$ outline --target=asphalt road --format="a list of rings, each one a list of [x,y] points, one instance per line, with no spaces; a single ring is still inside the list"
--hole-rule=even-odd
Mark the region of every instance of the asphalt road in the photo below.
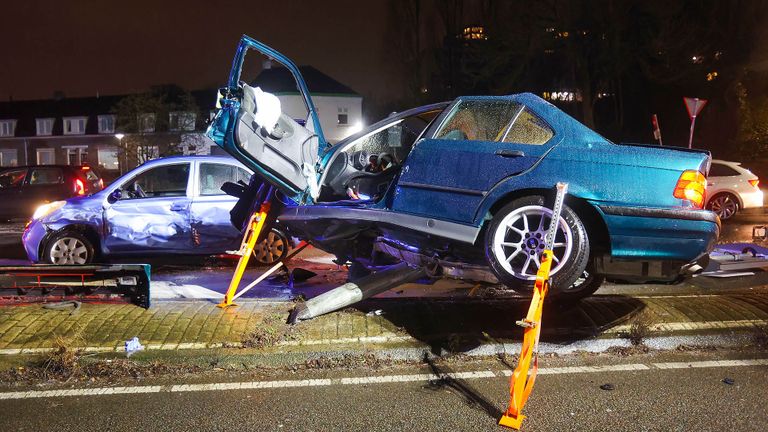
[[[464,377],[432,380],[402,377],[411,374],[423,374],[430,369],[421,368],[360,372],[325,372],[322,378],[335,380],[329,383],[299,385],[294,387],[239,390],[176,391],[168,384],[158,393],[79,396],[0,400],[0,430],[15,431],[69,430],[88,431],[156,430],[351,431],[391,431],[395,430],[430,431],[472,431],[505,430],[497,422],[508,401],[508,382],[496,363],[472,364],[473,370],[486,374],[485,378]],[[656,367],[666,359],[647,355],[640,359],[621,359],[620,363],[629,364],[645,370],[549,373],[541,374],[524,412],[528,417],[522,426],[525,431],[768,431],[768,412],[764,406],[768,394],[768,366],[748,366],[692,367],[683,363],[674,363],[681,368]],[[393,382],[340,383],[339,377],[360,374],[389,376]],[[306,377],[301,373],[287,372],[270,380],[299,380]],[[616,358],[584,358],[584,363],[617,363]],[[675,360],[685,362],[702,360],[693,354]],[[600,385],[611,383],[615,390],[601,390]],[[724,378],[733,379],[733,384],[723,383]],[[544,359],[542,366],[545,372],[549,362]],[[440,373],[450,372],[445,368],[437,368]]]

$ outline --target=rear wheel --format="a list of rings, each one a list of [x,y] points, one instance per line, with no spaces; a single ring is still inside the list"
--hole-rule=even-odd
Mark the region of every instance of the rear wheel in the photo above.
[[[83,235],[76,231],[64,231],[51,239],[46,246],[44,253],[44,260],[50,264],[63,265],[77,265],[88,264],[92,262],[94,257],[94,248],[90,241]]]
[[[739,206],[737,198],[733,195],[728,193],[720,193],[711,198],[707,205],[707,209],[708,209],[714,212],[719,216],[721,220],[726,220],[731,218],[738,212]]]
[[[544,248],[545,237],[552,217],[552,210],[547,207],[543,196],[530,196],[517,199],[501,209],[493,218],[486,233],[485,250],[488,263],[500,282],[517,291],[525,293],[531,293],[540,264],[539,258]],[[553,261],[551,275],[552,296],[575,299],[591,295],[603,281],[601,276],[586,272],[589,255],[589,241],[584,226],[574,211],[564,204],[559,221],[553,249]]]

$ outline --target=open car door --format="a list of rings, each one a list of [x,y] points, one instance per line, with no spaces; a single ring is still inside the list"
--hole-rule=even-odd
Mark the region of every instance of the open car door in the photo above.
[[[241,38],[234,60],[227,87],[220,90],[218,104],[220,108],[206,133],[211,139],[269,183],[298,203],[312,202],[318,196],[317,175],[317,165],[320,153],[326,148],[326,142],[307,85],[298,68],[291,60],[269,47],[245,35]],[[279,89],[253,87],[242,80],[253,78],[242,76],[246,55],[251,50],[256,50],[265,60],[257,69],[262,72],[269,68],[293,78],[296,90],[306,108],[306,118],[293,118],[284,107],[276,113],[277,99],[272,93],[278,93]],[[277,67],[271,65],[277,62]]]

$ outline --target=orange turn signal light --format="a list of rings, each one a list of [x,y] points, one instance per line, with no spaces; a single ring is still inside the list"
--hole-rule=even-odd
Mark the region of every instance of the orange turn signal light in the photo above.
[[[696,208],[703,208],[706,189],[706,178],[701,172],[692,170],[686,170],[681,175],[675,187],[673,194],[673,197],[691,201]]]
[[[756,188],[758,187],[759,183],[759,179],[751,179],[753,180],[748,180],[749,184]]]

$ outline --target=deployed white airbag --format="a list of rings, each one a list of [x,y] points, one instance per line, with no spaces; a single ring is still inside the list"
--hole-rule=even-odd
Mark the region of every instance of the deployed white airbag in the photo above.
[[[254,90],[254,96],[256,108],[254,115],[254,120],[258,125],[266,130],[266,132],[271,134],[274,129],[281,114],[281,106],[280,101],[275,95],[262,91],[258,86]]]

